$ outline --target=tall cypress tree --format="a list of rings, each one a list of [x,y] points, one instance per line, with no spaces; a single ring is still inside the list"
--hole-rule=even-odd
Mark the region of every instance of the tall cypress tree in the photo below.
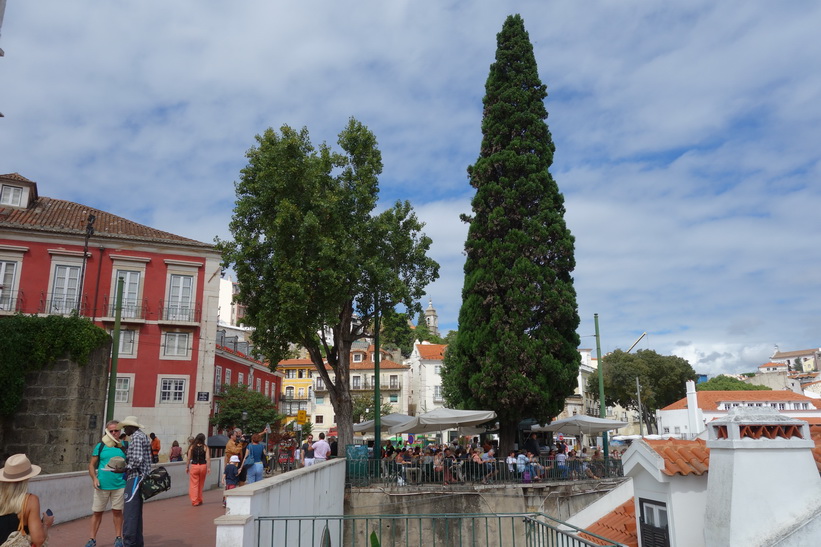
[[[573,393],[580,361],[576,296],[571,273],[575,267],[574,239],[566,225],[564,199],[550,173],[555,148],[546,121],[546,87],[539,79],[533,48],[521,16],[509,16],[498,36],[497,54],[487,79],[482,127],[483,137],[479,158],[468,170],[470,184],[477,190],[472,202],[473,215],[461,218],[469,223],[462,305],[459,316],[459,337],[447,350],[443,375],[444,394],[450,406],[495,410],[499,416],[502,454],[512,448],[519,420],[532,417],[544,423],[562,411],[565,397]]]

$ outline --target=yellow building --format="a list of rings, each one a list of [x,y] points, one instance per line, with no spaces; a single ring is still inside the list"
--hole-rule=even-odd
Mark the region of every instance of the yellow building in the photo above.
[[[311,403],[313,399],[314,377],[318,374],[314,365],[310,359],[289,359],[278,362],[277,371],[283,373],[282,388],[279,411],[287,417],[286,423],[296,418],[299,410],[305,410],[308,414],[308,420],[312,421],[310,416],[312,412]]]

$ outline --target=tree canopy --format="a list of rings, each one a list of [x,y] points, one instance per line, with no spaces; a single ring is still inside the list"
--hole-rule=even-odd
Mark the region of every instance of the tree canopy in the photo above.
[[[500,454],[512,448],[518,423],[525,417],[547,422],[562,411],[565,397],[573,393],[580,361],[576,296],[571,273],[575,268],[574,239],[566,225],[564,199],[550,172],[555,147],[546,122],[546,86],[541,83],[531,42],[520,15],[508,17],[497,37],[496,58],[490,69],[485,89],[481,150],[476,163],[468,168],[470,184],[477,190],[472,201],[473,216],[461,218],[469,224],[458,337],[448,346],[443,373],[444,396],[454,407],[495,410],[500,420]]]
[[[402,356],[408,358],[413,350],[414,338],[414,331],[410,326],[408,314],[397,312],[394,310],[387,310],[383,315],[381,323],[382,331],[382,346],[386,348],[395,348],[400,350]]]
[[[298,131],[284,124],[278,132],[270,128],[256,138],[257,144],[246,153],[248,162],[236,184],[236,203],[230,228],[234,241],[218,241],[225,266],[233,266],[239,286],[238,300],[246,306],[248,324],[255,328],[253,340],[257,348],[274,364],[287,354],[289,343],[304,346],[328,390],[337,418],[340,444],[349,444],[353,437],[349,376],[351,343],[368,335],[376,313],[383,313],[399,304],[415,312],[426,285],[438,276],[438,264],[427,256],[431,242],[408,202],[398,202],[380,214],[374,214],[378,196],[378,178],[383,166],[375,135],[352,117],[337,141],[341,151],[333,151],[326,143],[314,148],[306,128]],[[325,358],[334,376],[333,381],[323,363]]]
[[[602,367],[606,404],[610,405],[617,404],[625,408],[638,409],[638,395],[636,389],[636,378],[639,379],[643,420],[649,433],[655,424],[653,417],[656,410],[673,403],[686,396],[686,381],[697,379],[697,374],[687,360],[676,356],[663,356],[652,350],[640,350],[635,353],[627,353],[621,350],[617,350],[603,357]],[[589,376],[587,391],[597,399],[599,391],[598,374]]]
[[[243,428],[243,433],[257,433],[261,431],[269,424],[273,431],[284,417],[277,412],[276,405],[264,394],[251,390],[244,384],[235,384],[231,385],[227,384],[221,387],[219,411],[211,419],[211,424],[222,430],[226,430],[236,427]],[[243,419],[243,412],[247,413]]]
[[[771,390],[771,388],[763,385],[756,385],[748,383],[733,377],[721,375],[710,379],[705,382],[696,385],[697,391],[733,391],[756,390]]]
[[[371,420],[375,418],[374,399],[372,396],[365,394],[359,394],[352,397],[353,411],[352,411],[354,423],[358,423],[362,421]],[[380,416],[384,416],[395,412],[394,408],[389,402],[383,402],[380,408]]]

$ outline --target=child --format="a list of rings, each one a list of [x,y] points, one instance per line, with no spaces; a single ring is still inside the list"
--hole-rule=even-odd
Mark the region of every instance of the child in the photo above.
[[[226,466],[224,472],[225,490],[230,490],[237,487],[239,480],[239,474],[238,465],[240,461],[238,455],[233,455]],[[223,499],[223,507],[226,507],[225,496]]]

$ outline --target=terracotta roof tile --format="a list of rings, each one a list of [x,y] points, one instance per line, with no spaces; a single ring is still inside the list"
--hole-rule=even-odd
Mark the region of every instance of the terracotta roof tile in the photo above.
[[[13,180],[23,182],[34,183],[30,180],[16,172],[14,173],[4,174],[0,175],[0,178],[9,180]]]
[[[137,240],[151,242],[171,242],[177,245],[212,248],[212,245],[152,228],[88,206],[63,200],[40,196],[29,209],[4,208],[0,214],[0,228],[82,236],[84,236],[88,215],[92,212],[96,217],[94,228],[96,238],[108,238],[122,240]],[[6,174],[5,178],[11,178]]]
[[[421,358],[427,360],[442,360],[444,357],[444,352],[448,345],[438,344],[417,344],[416,346]]]
[[[808,397],[789,390],[758,390],[754,391],[697,391],[698,406],[703,410],[717,410],[720,403],[728,401],[747,402],[780,402],[797,401],[808,402],[821,410],[821,400]],[[687,408],[687,399],[686,397],[660,410],[679,410]]]
[[[616,508],[610,513],[606,515],[590,526],[587,527],[587,531],[615,542],[634,547],[638,547],[638,536],[636,526],[635,504],[632,498]],[[609,544],[588,534],[580,533],[580,537],[596,545],[607,545]]]
[[[784,363],[769,362],[759,366],[758,368],[767,368],[774,367],[787,368],[787,365]]]
[[[390,360],[382,359],[380,362],[380,370],[393,369],[407,369],[408,367]],[[374,363],[368,360],[356,363],[351,361],[350,366],[351,370],[374,370]]]
[[[669,476],[680,475],[701,475],[707,472],[709,468],[709,450],[706,446],[706,441],[701,439],[689,440],[670,439],[666,440],[650,440],[644,439],[644,442],[664,459],[665,465],[664,473]]]
[[[812,355],[819,351],[818,347],[817,348],[809,349],[793,351],[783,352],[779,351],[775,352],[771,359],[780,358],[778,359],[785,358],[796,357],[808,355]]]

